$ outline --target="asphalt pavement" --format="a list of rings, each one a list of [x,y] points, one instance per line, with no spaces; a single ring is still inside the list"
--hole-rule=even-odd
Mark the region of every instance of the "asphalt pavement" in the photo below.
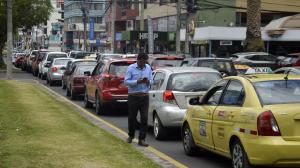
[[[231,168],[231,160],[212,153],[206,151],[202,151],[197,155],[192,157],[185,155],[180,136],[179,130],[173,130],[170,134],[168,140],[158,141],[154,138],[151,127],[149,129],[146,140],[151,146],[168,156],[177,161],[188,167],[193,168],[197,168],[201,167],[206,168]],[[127,109],[123,107],[117,107],[112,109],[110,114],[98,116],[102,119],[108,122],[117,127],[127,133]],[[34,77],[29,73],[22,72],[20,73],[13,73],[13,79],[17,80],[32,81],[36,80],[42,84],[46,86],[62,96],[66,95],[65,91],[59,86],[55,86],[51,87],[47,85],[45,80],[41,80],[36,77]],[[83,101],[78,99],[78,100],[72,101],[83,108]],[[5,71],[0,72],[0,79],[5,79],[6,77]],[[95,113],[95,109],[87,109],[90,113]],[[136,132],[136,137],[138,136],[138,132]]]

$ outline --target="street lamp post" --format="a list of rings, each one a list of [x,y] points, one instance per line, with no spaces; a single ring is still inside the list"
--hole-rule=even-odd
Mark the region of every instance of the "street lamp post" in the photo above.
[[[87,16],[86,12],[87,12],[85,7],[82,7],[81,10],[83,15],[83,19],[84,31],[84,50],[87,51],[87,35],[86,37],[87,31],[86,23],[87,21]]]

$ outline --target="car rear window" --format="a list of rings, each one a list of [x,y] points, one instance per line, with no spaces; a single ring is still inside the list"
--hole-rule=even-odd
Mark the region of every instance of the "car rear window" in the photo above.
[[[92,53],[87,52],[84,52],[80,53],[76,53],[74,57],[76,59],[82,59],[86,56],[88,56],[92,54]]]
[[[54,58],[63,58],[68,56],[65,54],[49,54],[47,60],[47,61],[51,61],[52,62]]]
[[[166,58],[158,58],[154,60],[153,59],[152,66],[165,67],[167,66],[172,67],[179,67],[181,64],[183,60],[184,59],[178,58],[172,58],[174,59],[168,58],[170,59]]]
[[[231,72],[235,72],[235,70],[231,61],[223,60],[201,60],[200,59],[198,67],[199,66],[200,67],[207,67],[215,69],[219,71],[233,73]]]
[[[117,76],[125,76],[126,70],[127,72],[127,67],[131,64],[133,63],[121,62],[116,62],[111,64],[110,65],[109,70],[109,74],[111,74]]]
[[[58,59],[60,60],[55,60],[54,65],[67,65],[67,63],[71,60],[69,59]]]
[[[196,72],[189,72],[187,73],[180,73],[172,74],[170,78],[169,79],[167,88],[168,90],[179,91],[188,92],[201,91],[205,91],[209,89],[214,83],[221,79],[221,76],[217,73]]]
[[[76,75],[84,75],[84,72],[89,71],[91,73],[95,67],[95,65],[82,65],[78,66],[75,72]]]
[[[253,84],[259,97],[261,102],[263,105],[278,104],[279,104],[300,103],[300,80],[273,80],[275,81],[271,81],[257,82]]]
[[[107,54],[101,56],[101,60],[110,59],[118,59],[122,58],[122,57],[121,53],[120,55],[110,54],[112,55],[109,54],[105,55]]]

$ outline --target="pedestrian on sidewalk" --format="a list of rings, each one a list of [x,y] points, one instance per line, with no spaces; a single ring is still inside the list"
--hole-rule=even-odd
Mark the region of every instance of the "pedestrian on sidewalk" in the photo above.
[[[137,113],[140,112],[140,128],[138,145],[146,147],[149,145],[145,141],[146,136],[147,132],[148,112],[149,100],[149,93],[150,85],[153,84],[152,70],[149,64],[146,64],[149,56],[145,53],[139,53],[137,58],[137,62],[129,66],[126,73],[125,78],[125,83],[128,87],[128,112],[129,110],[128,119],[128,137],[126,142],[131,143],[134,138],[135,134],[135,128]]]

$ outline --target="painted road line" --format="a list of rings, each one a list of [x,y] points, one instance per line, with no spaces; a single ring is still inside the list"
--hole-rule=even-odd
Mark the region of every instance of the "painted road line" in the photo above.
[[[65,101],[71,104],[82,111],[82,112],[96,120],[97,120],[114,130],[126,137],[128,136],[128,134],[119,128],[95,115],[88,111],[82,107],[73,102],[66,98],[67,97],[62,96],[51,89],[43,85],[38,81],[36,81],[36,83],[44,88],[48,91],[64,100]],[[175,166],[179,168],[188,168],[185,165],[175,160],[169,156],[161,152],[153,147],[149,146],[149,147],[144,148],[161,158],[169,162]],[[136,139],[132,140],[137,143],[139,141]]]

